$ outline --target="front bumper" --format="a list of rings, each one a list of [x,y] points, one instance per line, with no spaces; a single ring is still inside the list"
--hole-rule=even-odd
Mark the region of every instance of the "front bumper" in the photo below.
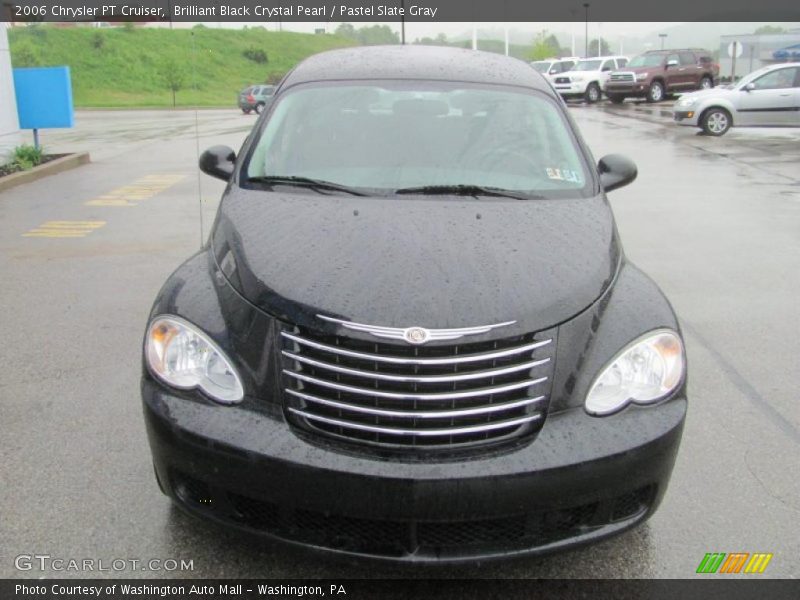
[[[673,110],[673,120],[680,125],[689,126],[698,126],[699,112],[694,110]]]
[[[293,433],[280,415],[252,409],[259,402],[249,398],[239,407],[220,406],[168,390],[145,375],[142,382],[145,419],[157,476],[162,489],[188,512],[254,533],[310,547],[347,554],[412,563],[461,561],[543,553],[597,540],[623,531],[649,518],[664,496],[680,440],[687,400],[680,397],[650,408],[631,407],[612,417],[592,418],[579,408],[551,414],[534,442],[500,454],[457,462],[403,462],[349,455],[308,443]]]
[[[583,96],[586,92],[587,86],[587,82],[573,82],[569,84],[555,84],[554,86],[557,92],[563,97],[574,97]]]
[[[609,94],[627,97],[645,97],[649,90],[649,85],[642,83],[617,83],[607,82],[604,91]]]

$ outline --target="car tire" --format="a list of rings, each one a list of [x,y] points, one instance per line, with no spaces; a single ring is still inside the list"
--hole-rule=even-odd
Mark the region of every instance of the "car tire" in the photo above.
[[[717,107],[713,107],[706,110],[700,118],[700,124],[705,134],[712,136],[719,136],[723,135],[729,130],[732,125],[732,118],[729,112],[723,108]]]
[[[260,114],[261,111],[265,105],[264,103],[257,103],[255,107],[255,110],[256,114]]]
[[[713,81],[710,77],[706,76],[703,76],[700,81],[698,90],[699,89],[710,89],[714,87]]]
[[[625,97],[620,95],[614,94],[607,94],[608,99],[614,104],[622,104],[624,101]]]
[[[584,96],[585,101],[590,104],[598,102],[602,98],[602,93],[597,83],[593,82],[588,85],[586,90]]]
[[[242,112],[245,114],[250,114],[251,110],[250,108],[242,108]]]
[[[655,81],[650,84],[646,99],[650,103],[658,102],[662,101],[665,97],[665,91],[664,84],[659,81]]]

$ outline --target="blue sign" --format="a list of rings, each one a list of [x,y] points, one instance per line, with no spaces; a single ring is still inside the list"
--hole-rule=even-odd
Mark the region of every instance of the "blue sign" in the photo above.
[[[73,127],[74,117],[70,71],[68,66],[59,67],[29,68],[13,68],[14,82],[20,129],[66,128]]]

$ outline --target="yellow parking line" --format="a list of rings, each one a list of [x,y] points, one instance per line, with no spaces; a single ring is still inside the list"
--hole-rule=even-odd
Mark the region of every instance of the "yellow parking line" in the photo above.
[[[91,206],[100,206],[125,207],[134,206],[139,202],[146,200],[165,190],[185,178],[183,174],[168,174],[149,175],[141,178],[132,184],[122,186],[85,202],[84,205]]]
[[[85,237],[95,230],[105,226],[106,221],[48,221],[22,234],[23,237],[73,238],[80,237]]]

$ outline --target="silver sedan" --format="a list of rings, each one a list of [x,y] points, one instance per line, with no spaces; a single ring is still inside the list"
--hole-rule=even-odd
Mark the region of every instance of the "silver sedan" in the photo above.
[[[733,85],[684,94],[676,103],[674,109],[674,120],[681,125],[700,127],[708,135],[721,136],[732,127],[800,127],[800,62],[771,65],[755,71]]]

